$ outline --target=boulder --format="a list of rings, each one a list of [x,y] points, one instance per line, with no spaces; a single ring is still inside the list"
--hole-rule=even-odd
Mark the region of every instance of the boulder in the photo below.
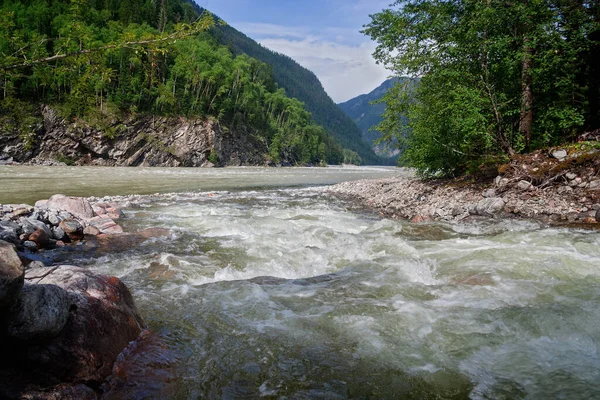
[[[92,207],[96,215],[101,216],[106,216],[114,220],[122,218],[124,215],[118,203],[112,202],[99,202],[101,203],[96,203],[92,205]]]
[[[600,180],[594,180],[590,182],[588,188],[592,190],[596,190],[600,189]]]
[[[497,195],[497,193],[495,189],[491,188],[483,191],[482,196],[485,198],[489,198],[496,197]]]
[[[70,240],[75,241],[82,240],[84,235],[83,231],[83,227],[77,220],[71,219],[65,219],[59,224],[59,228],[63,230]],[[56,237],[54,239],[62,240]]]
[[[88,219],[94,217],[94,212],[90,203],[85,198],[75,197],[69,197],[61,194],[57,194],[50,197],[43,207],[50,210],[65,211],[80,219]]]
[[[532,189],[532,185],[533,186],[530,182],[523,180],[522,180],[517,183],[517,188],[522,191],[526,191]]]
[[[98,216],[93,218],[88,221],[89,225],[98,229],[100,233],[107,234],[114,234],[123,233],[123,229],[118,225],[109,217],[107,215]]]
[[[118,278],[95,274],[86,269],[70,266],[61,266],[48,268],[33,268],[27,271],[26,279],[29,284],[56,285],[67,291],[71,306],[66,323],[58,335],[49,341],[30,345],[27,352],[20,356],[27,358],[22,365],[31,368],[30,375],[38,381],[54,383],[83,382],[99,384],[108,376],[117,357],[130,342],[136,339],[143,329],[144,324],[136,308],[129,290]]]
[[[55,285],[41,285],[25,285],[21,291],[17,301],[7,318],[8,322],[7,327],[8,336],[14,339],[25,341],[36,340],[44,340],[52,338],[59,334],[65,325],[69,314],[70,300],[69,296],[65,290]]]
[[[19,233],[21,229],[19,225],[13,222],[9,221],[0,221],[0,240],[16,244],[19,242]]]
[[[487,216],[492,216],[502,210],[503,210],[505,203],[502,198],[494,197],[496,198],[484,198],[476,205],[474,210],[476,215]]]
[[[29,241],[35,242],[36,243],[38,248],[44,248],[48,247],[50,239],[50,236],[44,230],[40,229],[39,229],[32,233],[29,237]]]
[[[597,222],[600,222],[600,209],[597,209],[595,213],[595,218]]]
[[[12,244],[0,240],[0,314],[5,312],[15,303],[24,284],[24,267]]]
[[[61,241],[65,239],[66,238],[66,234],[64,230],[62,228],[58,227],[54,227],[52,230],[52,237],[53,239]]]
[[[567,156],[568,155],[567,151],[563,149],[558,149],[560,150],[556,150],[551,153],[552,156],[560,161],[564,160]]]

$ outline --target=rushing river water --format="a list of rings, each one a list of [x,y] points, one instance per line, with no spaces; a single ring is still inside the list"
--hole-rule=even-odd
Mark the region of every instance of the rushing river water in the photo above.
[[[115,252],[73,252],[67,255],[71,262],[121,277],[131,289],[142,314],[153,330],[160,334],[172,358],[169,398],[241,398],[326,399],[365,398],[583,399],[600,397],[600,234],[588,231],[547,227],[525,221],[495,221],[457,225],[435,224],[418,225],[389,220],[328,195],[321,187],[299,187],[365,176],[383,176],[399,172],[391,170],[270,170],[267,184],[256,173],[239,176],[230,171],[202,172],[216,181],[215,174],[237,175],[227,191],[209,192],[204,185],[196,193],[158,196],[141,207],[127,210],[123,224],[128,232],[153,227],[166,228],[166,235],[145,240],[140,246]],[[157,388],[146,388],[152,397],[166,396]],[[260,190],[239,190],[251,186],[265,188]]]

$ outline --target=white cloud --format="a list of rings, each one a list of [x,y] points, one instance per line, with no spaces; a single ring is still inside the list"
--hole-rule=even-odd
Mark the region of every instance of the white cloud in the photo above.
[[[242,22],[235,25],[235,28],[240,31],[249,36],[270,37],[283,37],[301,39],[305,38],[310,35],[310,31],[308,28],[304,27],[284,26],[275,24],[263,23]]]
[[[376,45],[369,42],[365,42],[359,45],[350,45],[337,42],[325,41],[318,37],[308,37],[301,40],[295,40],[279,37],[270,37],[258,41],[266,47],[289,56],[305,67],[314,72],[320,80],[328,94],[338,103],[371,91],[383,82],[390,74],[383,66],[377,65],[371,55]]]

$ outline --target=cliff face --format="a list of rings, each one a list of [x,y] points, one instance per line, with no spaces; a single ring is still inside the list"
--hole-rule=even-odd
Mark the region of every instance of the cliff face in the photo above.
[[[265,165],[266,145],[250,133],[242,130],[230,130],[211,120],[145,116],[127,117],[120,120],[114,118],[102,128],[92,126],[84,121],[68,122],[61,118],[50,107],[44,106],[41,110],[42,123],[32,129],[36,130],[30,141],[23,140],[17,132],[4,132],[0,137],[0,153],[5,159],[11,158],[16,162],[24,163],[47,164],[55,162],[64,162],[75,165],[197,167],[209,165],[209,157],[213,152],[212,162],[218,160],[219,165],[235,166],[244,165]]]

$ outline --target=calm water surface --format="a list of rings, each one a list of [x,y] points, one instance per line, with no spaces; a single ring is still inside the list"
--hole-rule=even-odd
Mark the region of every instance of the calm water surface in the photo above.
[[[399,172],[392,170],[357,169],[351,172],[325,169],[275,170],[246,174],[245,170],[204,172],[173,171],[170,179],[158,174],[167,187],[152,186],[151,192],[176,190],[179,186],[168,180],[190,175],[198,191],[160,196],[138,208],[127,210],[123,224],[129,232],[157,226],[168,230],[165,237],[148,239],[138,247],[115,253],[69,253],[70,261],[121,277],[132,290],[140,310],[153,330],[159,333],[176,360],[168,397],[185,399],[208,398],[346,399],[359,398],[587,399],[600,397],[600,235],[596,232],[544,226],[525,221],[492,221],[459,225],[441,224],[416,225],[387,219],[357,209],[311,185],[364,176],[382,176]],[[132,177],[107,173],[132,184],[149,172],[132,170]],[[225,190],[200,185],[224,179],[237,183]],[[164,397],[164,387],[152,388],[146,381],[149,397]],[[116,192],[120,189],[98,180],[95,184]]]

